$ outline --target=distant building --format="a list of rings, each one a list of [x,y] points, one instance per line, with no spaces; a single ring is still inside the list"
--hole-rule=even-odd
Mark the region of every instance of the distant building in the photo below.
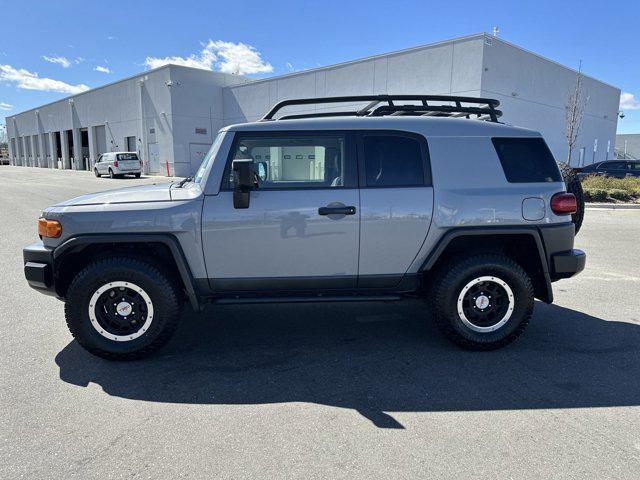
[[[627,159],[640,160],[640,134],[618,134],[616,137],[615,152],[616,158]]]
[[[256,120],[278,101],[289,98],[368,94],[448,94],[497,98],[501,101],[502,121],[541,131],[558,161],[567,159],[564,112],[567,97],[575,81],[576,71],[490,35],[479,34],[272,78],[253,80],[239,76],[169,65],[8,117],[7,122],[11,164],[60,168],[90,169],[102,152],[121,150],[137,151],[144,160],[146,173],[187,176],[196,170],[220,128],[226,125]],[[620,90],[593,78],[584,76],[585,93],[589,98],[577,147],[573,155],[573,165],[583,165],[613,157]],[[313,107],[313,111],[325,108]]]

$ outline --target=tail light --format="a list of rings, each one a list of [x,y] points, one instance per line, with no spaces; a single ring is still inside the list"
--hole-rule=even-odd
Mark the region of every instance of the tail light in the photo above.
[[[114,162],[114,166],[117,167],[119,166],[118,161],[119,160],[115,160]]]
[[[48,220],[44,218],[40,218],[38,221],[38,233],[41,237],[45,237],[54,238],[60,237],[62,230],[60,222],[55,220]]]
[[[569,193],[564,192],[555,194],[551,199],[551,209],[555,214],[560,215],[566,215],[576,213],[577,209],[577,203],[576,198],[573,193]]]

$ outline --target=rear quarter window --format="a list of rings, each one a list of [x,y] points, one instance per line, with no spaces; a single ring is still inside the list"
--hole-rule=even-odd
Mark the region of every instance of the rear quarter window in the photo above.
[[[557,164],[550,150],[542,138],[491,138],[508,182],[517,183],[561,182],[562,180]]]

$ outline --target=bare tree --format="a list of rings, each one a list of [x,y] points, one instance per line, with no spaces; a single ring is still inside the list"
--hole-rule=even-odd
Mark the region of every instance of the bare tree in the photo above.
[[[6,125],[2,124],[0,124],[0,145],[8,143],[8,137]]]
[[[568,152],[567,163],[571,166],[572,153],[576,145],[581,130],[584,113],[588,99],[584,93],[584,78],[581,69],[581,62],[576,76],[576,80],[573,89],[569,94],[565,108],[565,134],[568,146]]]

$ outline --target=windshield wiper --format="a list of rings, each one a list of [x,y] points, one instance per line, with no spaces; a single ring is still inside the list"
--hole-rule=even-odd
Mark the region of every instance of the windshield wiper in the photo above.
[[[179,182],[176,188],[181,188],[187,183],[193,180],[194,179],[190,176],[185,178]]]

